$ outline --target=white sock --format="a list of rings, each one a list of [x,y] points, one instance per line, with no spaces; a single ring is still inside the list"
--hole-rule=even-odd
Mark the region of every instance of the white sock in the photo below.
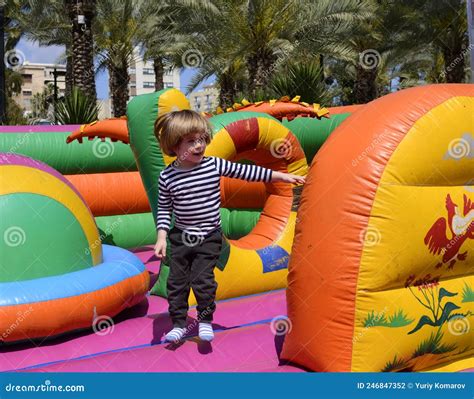
[[[165,335],[165,340],[169,342],[176,342],[180,341],[183,336],[184,336],[186,329],[184,328],[175,327]]]
[[[213,329],[211,324],[202,322],[200,323],[199,324],[199,338],[204,341],[212,341],[214,337]]]

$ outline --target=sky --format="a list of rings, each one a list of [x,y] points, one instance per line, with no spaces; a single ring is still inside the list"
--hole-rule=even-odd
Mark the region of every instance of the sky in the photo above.
[[[16,49],[22,52],[26,61],[33,63],[65,63],[65,61],[62,57],[64,53],[64,47],[60,46],[55,46],[39,47],[36,43],[22,39],[17,45]],[[108,98],[108,74],[106,71],[96,74],[96,87],[98,100]],[[184,68],[181,73],[181,89],[184,90],[196,72],[195,68]],[[211,78],[206,81],[197,88],[198,91],[204,84],[212,83],[214,79]]]

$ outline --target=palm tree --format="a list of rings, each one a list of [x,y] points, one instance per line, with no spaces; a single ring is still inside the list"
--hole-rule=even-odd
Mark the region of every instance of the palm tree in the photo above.
[[[235,55],[237,47],[238,37],[231,34],[233,21],[240,17],[239,10],[234,4],[243,2],[239,0],[234,0],[227,2],[223,0],[214,0],[213,6],[201,9],[195,9],[191,12],[182,8],[179,13],[179,20],[184,21],[176,26],[176,44],[170,48],[173,64],[182,67],[194,67],[197,71],[186,89],[188,93],[193,90],[208,78],[215,76],[220,89],[219,96],[220,106],[226,108],[231,106],[238,92],[243,90],[246,79],[246,66],[245,59]]]
[[[420,50],[432,56],[431,71],[427,70],[428,78],[437,82],[459,83],[465,81],[466,75],[466,58],[469,52],[468,45],[467,18],[465,0],[445,0],[441,1],[419,0],[403,0],[399,2],[407,9],[406,17],[411,26],[413,33],[413,38],[420,46]],[[439,61],[441,61],[442,67],[438,74],[428,73],[439,67]]]
[[[89,97],[95,100],[97,97],[96,92],[94,66],[94,50],[92,28],[92,24],[95,14],[96,0],[65,0],[66,9],[72,28],[71,48],[72,66],[72,85],[80,89]]]
[[[149,12],[148,17],[140,25],[137,32],[137,37],[144,51],[144,60],[152,60],[155,77],[155,92],[164,89],[163,80],[165,69],[167,46],[172,35],[174,21],[171,12],[171,6],[166,2],[149,1],[142,4],[147,8]]]
[[[309,103],[318,103],[326,105],[330,104],[332,100],[328,86],[323,78],[324,74],[323,70],[318,59],[314,59],[310,61],[294,62],[286,65],[271,78],[270,85],[271,90],[274,94],[273,97],[278,98],[285,96],[292,98],[296,96],[300,96],[300,100]]]
[[[23,80],[21,74],[11,69],[5,69],[5,87],[6,115],[4,122],[9,125],[26,124],[26,119],[23,115],[23,109],[13,100],[13,96],[17,95],[21,93],[21,88]]]
[[[199,72],[188,89],[192,89],[210,76],[215,75],[221,91],[221,106],[228,107],[234,99],[236,93],[242,88],[252,96],[266,86],[279,65],[293,58],[300,58],[304,56],[310,59],[325,53],[348,57],[349,47],[341,39],[350,37],[351,28],[356,21],[366,19],[371,13],[371,3],[367,0],[346,0],[335,2],[331,0],[323,0],[316,2],[309,0],[247,0],[215,0],[218,13],[194,13],[182,28],[187,39],[181,45],[182,49],[196,49],[201,55],[203,61],[199,66]]]
[[[42,93],[37,93],[33,96],[31,100],[32,110],[31,118],[39,118],[44,119],[48,118],[48,113],[49,105],[53,96],[54,89],[52,84],[50,83],[44,87]]]
[[[267,85],[271,75],[267,72],[273,70],[278,59],[279,53],[289,48],[296,29],[295,22],[299,21],[298,14],[299,8],[297,2],[282,0],[250,0],[245,7],[236,8],[241,14],[240,18],[236,18],[234,23],[238,27],[239,39],[241,45],[236,54],[246,60],[249,82],[249,92],[254,93]]]
[[[0,68],[0,124],[9,123],[8,105],[16,104],[15,111],[18,114],[19,107],[11,98],[8,94],[8,85],[9,87],[8,76],[12,71],[6,70],[6,64],[8,63],[3,61],[9,50],[13,49],[21,36],[22,32],[18,27],[15,20],[11,16],[14,10],[22,7],[16,0],[8,0],[0,2],[0,31],[1,35],[0,54],[2,61]],[[5,44],[5,36],[7,40]]]
[[[69,18],[64,0],[23,0],[24,8],[17,8],[13,16],[24,35],[27,39],[37,43],[41,46],[65,46],[65,51],[64,60],[66,64],[65,89],[66,95],[70,94],[73,84],[73,68],[71,23]]]
[[[195,11],[211,13],[217,12],[215,6],[211,0],[176,0],[173,2],[160,2],[150,0],[142,2],[142,7],[145,11],[145,18],[140,25],[137,36],[144,51],[144,60],[152,60],[154,69],[155,79],[155,91],[163,90],[163,78],[166,66],[171,67],[182,63],[173,61],[174,55],[172,50],[174,43],[174,39],[179,38],[180,26],[186,24],[190,17]]]
[[[98,70],[106,68],[109,74],[109,92],[112,99],[113,116],[119,117],[126,114],[126,107],[129,96],[129,83],[130,79],[129,68],[134,58],[134,50],[138,43],[137,37],[140,24],[145,20],[146,12],[145,7],[141,8],[142,2],[129,0],[104,0],[97,3],[97,14],[94,35],[97,48],[99,65]]]
[[[352,75],[354,83],[352,97],[354,103],[364,103],[386,93],[391,84],[392,79],[399,77],[401,87],[407,87],[421,84],[425,82],[439,83],[444,82],[463,82],[466,76],[465,59],[468,41],[465,5],[462,0],[431,1],[427,0],[377,1],[377,11],[373,19],[358,25],[351,42],[359,56],[351,61],[349,66],[343,70],[345,80]]]
[[[351,37],[347,42],[351,49],[352,56],[347,59],[332,60],[329,63],[332,75],[340,87],[339,94],[343,103],[365,103],[391,91],[391,83],[393,79],[402,75],[405,64],[412,60],[419,49],[419,44],[413,37],[412,28],[406,18],[408,10],[396,1],[384,1],[376,0],[372,4],[375,8],[372,17],[357,23],[353,27]]]
[[[100,109],[100,107],[94,99],[83,94],[81,90],[76,87],[74,87],[70,95],[64,97],[58,102],[55,117],[60,124],[83,124],[90,123],[97,120]]]

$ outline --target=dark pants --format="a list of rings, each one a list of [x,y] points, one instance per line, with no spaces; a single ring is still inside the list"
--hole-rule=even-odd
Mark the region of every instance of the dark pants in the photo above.
[[[191,287],[197,300],[198,321],[212,322],[215,309],[215,298],[217,286],[214,275],[214,269],[219,258],[222,245],[222,232],[220,228],[209,233],[206,237],[191,235],[175,227],[169,231],[169,239],[171,246],[171,253],[169,257],[169,264],[170,270],[167,282],[167,289],[169,308],[169,313],[175,327],[185,328],[188,309],[188,300]]]

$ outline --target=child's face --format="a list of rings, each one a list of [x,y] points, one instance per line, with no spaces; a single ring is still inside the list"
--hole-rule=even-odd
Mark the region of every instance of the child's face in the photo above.
[[[177,155],[177,159],[181,162],[192,164],[196,164],[200,163],[204,155],[205,150],[207,145],[203,134],[199,133],[194,133],[185,137],[175,149]]]

